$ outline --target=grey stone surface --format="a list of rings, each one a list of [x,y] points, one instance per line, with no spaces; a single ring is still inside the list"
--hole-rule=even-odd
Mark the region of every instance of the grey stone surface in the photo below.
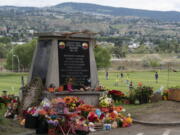
[[[58,57],[57,53],[58,55],[58,51],[57,44],[58,44],[56,39],[54,39],[52,43],[50,55],[50,58],[48,68],[49,69],[47,75],[46,86],[47,88],[50,84],[54,83],[57,88],[59,85],[59,69],[58,71],[59,67]]]
[[[34,78],[39,77],[41,78],[44,84],[45,84],[47,77],[47,73],[49,69],[48,69],[50,54],[50,49],[52,46],[52,40],[50,39],[45,40],[39,39],[34,60],[33,61],[30,72],[30,77],[29,82]]]
[[[89,50],[90,52],[90,69],[91,83],[91,87],[94,88],[98,85],[97,70],[96,63],[94,55],[94,50],[93,52],[94,46],[91,46],[95,44],[95,42],[93,39],[90,44],[92,44],[89,49],[91,50]]]
[[[49,98],[47,99],[52,99],[56,97],[60,97],[62,98],[68,96],[73,96],[78,97],[83,100],[86,104],[88,104],[92,105],[97,106],[99,102],[99,97],[103,95],[104,94],[106,93],[104,92],[98,92],[94,91],[80,92],[82,91],[70,92],[65,91],[63,92],[58,92],[52,93],[48,92],[44,92],[43,96]]]

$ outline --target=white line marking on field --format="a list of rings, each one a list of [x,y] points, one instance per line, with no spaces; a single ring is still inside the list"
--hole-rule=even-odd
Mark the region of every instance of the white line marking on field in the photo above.
[[[169,135],[171,131],[172,130],[169,129],[165,130],[166,131],[162,134],[165,135]]]
[[[144,135],[144,133],[139,133],[136,135]]]

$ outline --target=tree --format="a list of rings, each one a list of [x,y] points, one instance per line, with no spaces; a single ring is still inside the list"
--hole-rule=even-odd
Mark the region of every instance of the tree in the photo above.
[[[98,70],[100,68],[107,68],[111,65],[110,58],[111,60],[111,55],[109,54],[111,54],[107,48],[104,48],[99,46],[94,49],[96,62]]]
[[[11,39],[8,37],[0,37],[0,43],[4,43],[5,44],[10,43]]]
[[[0,44],[0,58],[5,58],[8,51],[8,49],[7,49],[5,44],[1,43]]]
[[[10,49],[12,50],[8,53],[6,64],[6,66],[5,67],[10,70],[12,70],[12,67],[13,69],[13,70],[17,70],[18,68],[18,59],[19,57],[20,64],[20,68],[24,70],[26,70],[30,68],[31,63],[33,55],[34,50],[36,45],[36,40],[33,40],[23,45],[17,45],[12,49],[14,50]],[[13,60],[13,68],[12,66],[12,59]],[[15,56],[12,56],[13,55]]]
[[[122,47],[118,46],[114,46],[116,47],[112,48],[112,53],[118,58],[122,58],[126,57],[126,49],[121,46]]]
[[[7,54],[10,50],[11,49],[10,38],[6,37],[0,37],[0,58],[6,58]]]

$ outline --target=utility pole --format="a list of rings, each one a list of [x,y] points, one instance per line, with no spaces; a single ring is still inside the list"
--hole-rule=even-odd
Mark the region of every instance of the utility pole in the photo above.
[[[168,74],[167,85],[167,89],[169,86],[169,76],[170,68],[170,64],[168,62]]]
[[[18,72],[20,72],[20,61],[18,56],[16,55],[12,55],[17,58],[18,62]]]

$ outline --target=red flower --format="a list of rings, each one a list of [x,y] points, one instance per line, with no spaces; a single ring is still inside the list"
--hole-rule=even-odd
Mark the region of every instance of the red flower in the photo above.
[[[118,96],[124,96],[124,93],[120,91],[116,90],[112,90],[108,92],[108,94]]]
[[[105,112],[109,112],[110,108],[106,107],[101,107],[100,109],[101,111],[107,113]]]

